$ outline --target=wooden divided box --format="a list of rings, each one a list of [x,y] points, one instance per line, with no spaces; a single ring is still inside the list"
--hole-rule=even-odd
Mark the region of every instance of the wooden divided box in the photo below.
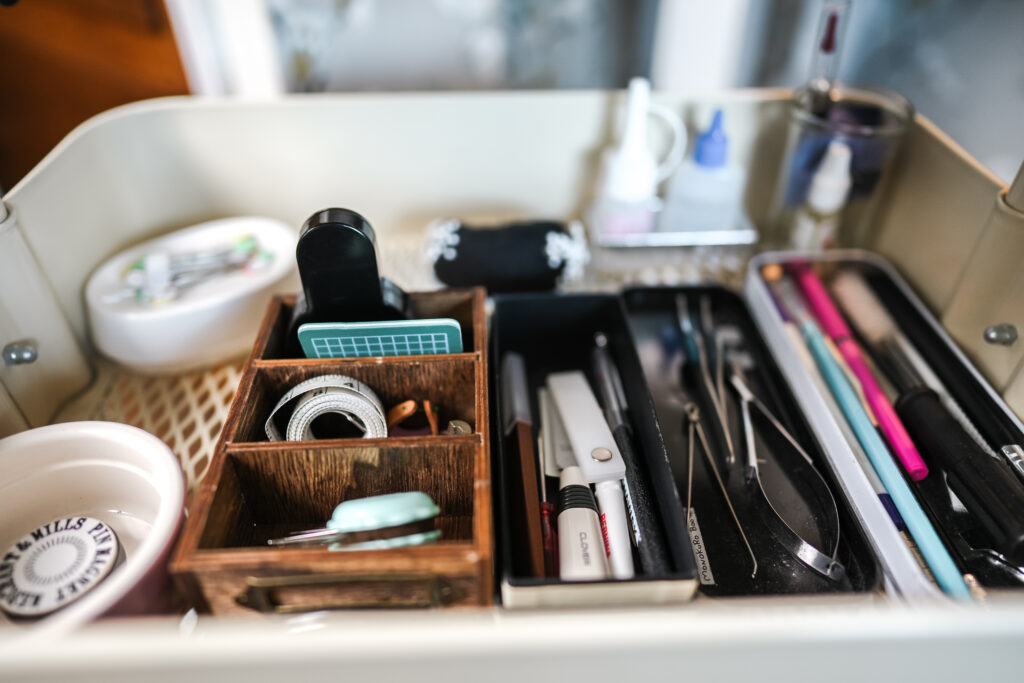
[[[410,294],[410,306],[418,318],[453,318],[461,324],[464,351],[458,354],[329,360],[283,358],[284,336],[294,299],[278,297],[271,303],[226,421],[211,467],[199,488],[170,566],[178,587],[195,606],[220,614],[300,611],[335,608],[487,605],[493,594],[491,484],[486,376],[486,331],[483,289]],[[438,412],[441,432],[450,419],[470,423],[473,432],[457,435],[403,436],[374,439],[335,438],[300,441],[268,441],[263,426],[278,399],[299,382],[324,374],[342,374],[359,380],[373,389],[386,409],[408,399],[429,400]],[[268,547],[267,540],[299,530],[322,527],[340,502],[372,495],[419,490],[431,496],[441,510],[436,522],[443,534],[437,544],[381,550],[331,551],[325,546]]]

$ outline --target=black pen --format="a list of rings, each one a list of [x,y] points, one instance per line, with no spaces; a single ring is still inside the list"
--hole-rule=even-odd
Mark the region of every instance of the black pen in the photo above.
[[[646,575],[665,575],[672,571],[664,536],[652,511],[653,496],[643,476],[633,444],[633,433],[626,414],[628,409],[619,374],[608,349],[608,339],[600,332],[595,335],[595,347],[592,354],[592,360],[597,392],[604,409],[605,417],[623,459],[626,470],[623,490],[642,570]]]

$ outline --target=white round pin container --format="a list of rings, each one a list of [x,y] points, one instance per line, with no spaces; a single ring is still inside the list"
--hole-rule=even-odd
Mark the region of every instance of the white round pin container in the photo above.
[[[283,222],[266,217],[247,216],[226,218],[198,224],[169,233],[122,251],[105,262],[90,276],[85,288],[85,298],[92,338],[97,348],[105,355],[121,364],[145,373],[181,373],[201,368],[242,355],[251,348],[270,297],[273,293],[298,290],[295,260],[297,231]],[[236,270],[217,275],[183,290],[174,299],[158,304],[142,304],[126,294],[125,273],[142,258],[152,254],[189,253],[222,248],[247,235],[256,239],[260,249],[273,255],[271,260],[258,270]]]
[[[122,424],[103,422],[74,422],[41,427],[0,439],[0,553],[37,534],[34,544],[23,547],[23,554],[36,556],[33,564],[11,569],[18,585],[56,588],[73,575],[92,580],[105,571],[109,572],[75,600],[62,599],[54,590],[50,604],[38,606],[37,614],[17,607],[0,611],[0,632],[19,633],[26,637],[64,633],[104,614],[146,614],[165,597],[166,564],[181,522],[185,495],[184,478],[176,457],[161,440],[142,430]],[[83,563],[97,560],[97,551],[118,546],[123,552],[123,561],[107,565],[101,562],[91,570]],[[90,539],[63,533],[85,518],[80,527]],[[112,544],[98,524],[108,527],[116,535],[117,545]],[[43,547],[42,543],[59,538],[66,542]],[[102,552],[98,557],[107,558],[111,552]]]

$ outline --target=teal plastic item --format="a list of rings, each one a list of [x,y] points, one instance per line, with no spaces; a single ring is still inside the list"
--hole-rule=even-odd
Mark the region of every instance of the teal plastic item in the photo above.
[[[300,326],[297,333],[302,350],[307,358],[343,358],[423,355],[461,353],[463,349],[460,323],[453,319],[440,318],[396,321],[337,323],[307,323]]]
[[[359,498],[343,502],[335,508],[331,518],[326,524],[327,528],[348,533],[370,531],[409,524],[435,518],[441,511],[429,495],[420,491],[412,491]],[[393,538],[375,540],[352,544],[330,544],[329,550],[360,550],[385,549],[434,543],[441,537],[441,530],[436,529]]]

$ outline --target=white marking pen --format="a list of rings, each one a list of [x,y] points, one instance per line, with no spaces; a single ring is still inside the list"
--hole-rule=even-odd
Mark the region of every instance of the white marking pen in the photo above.
[[[625,464],[594,394],[581,371],[548,374],[547,386],[572,447],[576,461],[585,482],[594,484],[600,509],[606,549],[613,577],[617,579],[630,579],[635,575],[623,492],[620,482],[625,476]]]
[[[602,580],[608,578],[608,571],[601,528],[598,520],[597,507],[593,494],[583,477],[579,468],[571,465],[561,472],[558,509],[559,575],[562,580]]]
[[[600,511],[601,524],[606,548],[613,575],[615,579],[626,579],[633,578],[635,572],[633,562],[628,519],[625,507],[624,492],[619,480],[607,480],[595,484],[595,493]]]

